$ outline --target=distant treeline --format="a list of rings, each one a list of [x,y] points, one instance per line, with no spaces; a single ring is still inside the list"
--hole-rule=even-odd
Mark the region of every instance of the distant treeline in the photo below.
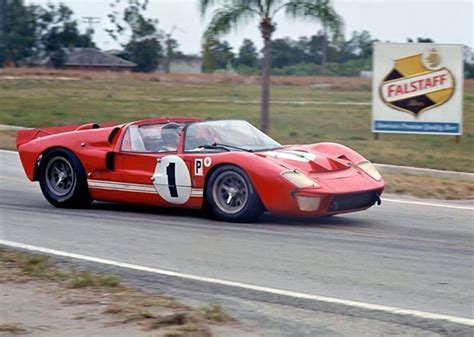
[[[73,18],[73,11],[64,4],[43,6],[35,5],[25,5],[24,0],[0,1],[0,67],[9,66],[20,66],[24,60],[30,57],[48,57],[52,66],[62,68],[65,58],[64,48],[82,47],[97,48],[93,40],[94,30],[88,29],[85,34],[80,33],[78,21]],[[335,42],[322,31],[314,35],[301,37],[297,39],[285,38],[273,39],[271,49],[272,74],[277,75],[306,76],[318,75],[339,76],[359,76],[362,71],[370,71],[372,66],[372,45],[376,40],[366,31],[353,32],[349,41],[340,37]],[[172,32],[166,33],[158,28],[158,21],[145,17],[146,5],[137,1],[118,1],[111,2],[111,11],[108,16],[110,28],[105,31],[123,47],[120,56],[137,64],[136,71],[147,72],[153,71],[160,65],[166,70],[169,59],[184,56],[179,50],[179,43],[172,36]],[[244,39],[239,49],[235,51],[225,40],[208,40],[203,43],[203,71],[208,72],[221,72],[228,71],[246,75],[259,74],[261,70],[262,54],[251,39]],[[465,62],[465,77],[474,79],[474,64]],[[414,41],[408,38],[407,42],[435,42],[429,38],[418,38]]]
[[[297,39],[285,38],[276,39],[272,40],[271,54],[272,74],[277,75],[308,76],[313,75],[346,76],[359,76],[361,71],[366,70],[371,71],[372,43],[375,41],[367,31],[353,32],[351,39],[347,41],[332,41],[322,32],[308,37],[304,36]],[[234,52],[231,46],[225,41],[213,41],[203,51],[205,71],[232,69],[241,74],[258,74],[262,60],[261,55],[251,40],[245,39],[238,51]]]
[[[317,75],[336,76],[360,76],[361,71],[372,71],[372,62],[373,42],[378,42],[379,40],[372,38],[368,31],[354,31],[349,41],[325,41],[326,37],[323,32],[307,37],[303,36],[295,40],[288,37],[273,40],[271,52],[272,66],[272,74],[284,76],[313,76]],[[256,47],[252,40],[245,39],[239,49],[235,52],[227,41],[214,41],[204,48],[204,70],[208,72],[217,71],[233,71],[245,75],[254,75],[259,74],[262,60],[261,53]],[[474,78],[474,64],[465,62],[465,78]],[[407,43],[434,43],[433,39],[420,37],[415,39],[408,38]],[[326,49],[326,55],[323,54]]]

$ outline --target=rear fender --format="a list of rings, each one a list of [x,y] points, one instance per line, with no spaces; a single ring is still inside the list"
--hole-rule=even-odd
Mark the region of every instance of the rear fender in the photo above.
[[[38,180],[37,169],[39,166],[41,158],[46,152],[56,148],[63,148],[69,150],[77,156],[83,165],[87,172],[109,170],[114,159],[113,151],[116,141],[119,137],[121,127],[114,128],[93,128],[69,132],[47,135],[43,137],[37,136],[43,131],[39,129],[29,130],[22,130],[21,134],[17,135],[18,150],[23,167],[28,178],[32,181]]]

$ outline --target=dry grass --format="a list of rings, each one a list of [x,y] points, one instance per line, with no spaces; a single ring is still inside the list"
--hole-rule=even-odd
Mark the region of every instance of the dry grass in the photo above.
[[[209,321],[200,315],[201,311],[195,312],[173,300],[167,299],[163,300],[160,296],[151,296],[138,292],[128,291],[122,294],[115,294],[112,303],[107,306],[102,313],[112,315],[116,318],[110,325],[119,325],[132,323],[140,325],[145,331],[164,331],[163,336],[189,337],[193,336],[198,337],[207,337],[211,335],[206,322]],[[223,315],[227,315],[222,311]]]
[[[108,275],[95,274],[89,271],[79,271],[81,272],[72,271],[68,283],[71,288],[97,287],[114,288],[118,287],[120,283],[119,282],[118,278]]]
[[[169,83],[198,84],[202,85],[207,84],[212,85],[225,83],[234,84],[260,84],[260,76],[245,76],[234,74],[224,74],[220,73],[210,74],[176,74],[154,73],[117,72],[107,71],[81,70],[63,70],[32,68],[4,68],[0,70],[0,76],[22,77],[26,79],[44,78],[49,78],[52,80],[56,77],[61,77],[65,80],[81,79],[86,80],[136,80]],[[272,76],[271,83],[275,85],[308,86],[317,87],[319,86],[339,90],[358,90],[362,91],[371,89],[371,79],[355,77],[306,76]],[[467,91],[474,91],[474,79],[465,79],[463,88]]]
[[[133,324],[145,331],[159,331],[159,336],[176,337],[207,337],[211,336],[209,325],[218,323],[235,322],[220,306],[209,306],[202,309],[195,310],[180,303],[170,296],[150,294],[122,285],[117,277],[94,273],[90,271],[62,270],[57,266],[46,256],[12,251],[0,248],[0,282],[34,282],[40,280],[50,282],[59,285],[59,291],[67,294],[61,304],[66,305],[94,305],[102,308],[101,314],[111,316],[114,320],[107,325],[112,326],[119,326],[127,324]],[[22,329],[12,324],[1,324],[0,332],[21,333]],[[87,320],[88,315],[79,315],[74,319]]]
[[[217,322],[223,323],[224,322],[229,322],[233,321],[233,318],[228,315],[223,309],[221,306],[217,305],[209,305],[211,306],[206,306],[199,309],[199,313],[207,320]]]
[[[0,332],[2,332],[12,334],[26,334],[27,332],[26,330],[21,327],[22,326],[18,324],[4,323],[0,323]]]
[[[260,88],[257,78],[218,74],[214,75],[153,74],[120,73],[38,70],[21,69],[15,70],[7,69],[0,73],[0,124],[39,127],[95,122],[116,121],[124,122],[161,116],[191,116],[206,119],[244,119],[258,126],[260,110]],[[377,142],[370,131],[371,115],[369,80],[356,78],[330,78],[314,77],[308,78],[274,77],[279,84],[272,86],[270,124],[269,135],[283,144],[300,144],[330,141],[344,144],[354,149],[373,162],[460,171],[474,172],[474,94],[470,80],[465,82],[463,135],[460,144],[453,145],[454,137],[423,135],[382,134]],[[0,145],[10,148],[14,147],[13,133],[0,133]],[[79,79],[75,80],[60,80],[61,76]],[[8,76],[22,79],[9,81]],[[329,83],[329,90],[322,89]],[[333,90],[341,87],[345,90]]]
[[[422,176],[401,175],[389,174],[384,174],[383,176],[386,184],[385,192],[390,193],[410,195],[417,197],[437,199],[453,200],[470,199],[474,199],[474,182],[463,181],[450,179],[437,178]]]
[[[16,131],[10,130],[3,130],[5,131],[0,131],[0,149],[12,150],[16,150],[16,146],[15,142],[16,136]]]
[[[6,251],[0,248],[0,266],[11,271],[3,275],[5,277],[0,277],[0,282],[4,281],[27,282],[36,279],[40,279],[58,282],[69,288],[90,288],[105,289],[108,291],[116,290],[122,288],[118,279],[112,276],[93,273],[87,270],[77,271],[75,269],[65,270],[59,268],[52,262],[48,256]]]
[[[153,73],[116,72],[106,71],[66,70],[23,68],[7,68],[0,70],[0,76],[5,77],[21,77],[25,79],[47,79],[54,80],[55,77],[61,80],[72,80],[76,79],[89,80],[135,80],[168,83],[198,84],[200,85],[207,84],[212,85],[225,83],[236,84],[260,84],[260,76],[244,76],[233,74],[175,74]],[[273,76],[271,82],[275,85],[310,86],[346,90],[366,90],[370,88],[371,84],[371,79],[352,77],[340,77],[310,76],[306,77],[286,76]]]

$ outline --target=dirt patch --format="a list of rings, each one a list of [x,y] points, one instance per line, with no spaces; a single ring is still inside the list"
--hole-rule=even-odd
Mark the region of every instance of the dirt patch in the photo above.
[[[3,130],[5,131],[0,131],[0,149],[12,150],[16,150],[16,142],[15,144],[16,138],[16,131],[12,130]]]
[[[85,80],[117,80],[130,79],[144,81],[149,81],[167,83],[178,83],[196,85],[214,85],[223,83],[238,84],[260,84],[260,76],[244,76],[233,74],[176,74],[154,73],[112,72],[108,71],[68,70],[38,69],[31,69],[25,68],[15,69],[11,68],[0,70],[0,75],[3,79],[16,80],[40,80],[51,81],[56,80],[60,81]],[[366,90],[370,89],[371,83],[370,79],[351,77],[335,77],[313,76],[304,77],[284,76],[272,76],[271,81],[273,85],[307,86],[315,89],[324,90],[328,89],[355,90]]]
[[[386,184],[385,192],[389,193],[409,195],[417,197],[433,199],[456,200],[474,199],[474,182],[456,180],[421,176],[402,175],[390,174],[383,174],[383,177]]]
[[[23,68],[5,68],[0,70],[0,77],[7,79],[54,80],[62,81],[85,80],[118,80],[129,79],[150,81],[168,83],[179,83],[195,85],[214,85],[223,83],[240,84],[260,84],[260,76],[245,76],[234,74],[224,74],[220,73],[212,74],[176,74],[154,73],[117,72],[107,71],[81,70],[66,70]],[[372,80],[366,78],[350,77],[308,76],[301,77],[299,76],[272,76],[271,83],[275,85],[303,86],[321,90],[370,90]],[[474,91],[474,80],[467,78],[464,82],[464,87],[466,91]]]
[[[0,324],[0,333],[8,333],[16,335],[21,334],[25,334],[27,331],[18,324],[12,324],[7,323],[3,324]]]
[[[83,336],[114,336],[119,337],[134,336],[173,337],[246,336],[255,334],[245,330],[221,308],[216,306],[195,309],[184,305],[168,295],[145,293],[122,284],[115,276],[98,274],[85,270],[64,270],[58,267],[46,256],[14,252],[0,248],[0,295],[2,299],[0,310],[0,336],[29,335],[49,337],[60,336],[76,337]]]

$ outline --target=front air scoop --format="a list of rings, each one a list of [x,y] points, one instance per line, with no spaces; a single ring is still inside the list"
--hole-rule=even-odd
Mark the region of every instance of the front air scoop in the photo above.
[[[284,149],[280,150],[263,152],[258,154],[260,156],[276,162],[284,166],[287,164],[292,167],[296,167],[308,173],[316,173],[338,171],[350,168],[352,164],[347,160],[334,157],[330,157],[326,154],[321,153]]]

